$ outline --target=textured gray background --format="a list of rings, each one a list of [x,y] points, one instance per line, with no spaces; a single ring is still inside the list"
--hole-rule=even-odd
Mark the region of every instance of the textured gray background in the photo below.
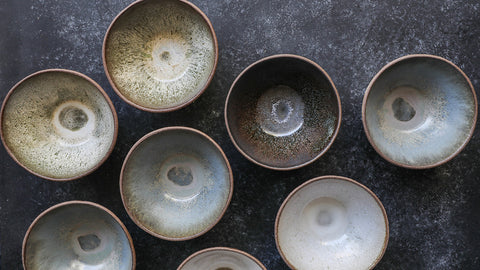
[[[400,168],[385,162],[368,143],[361,124],[361,104],[364,91],[372,77],[388,62],[406,54],[427,53],[442,56],[456,63],[470,78],[475,88],[480,88],[480,5],[476,0],[462,1],[424,0],[420,1],[282,0],[228,0],[192,1],[210,17],[218,37],[220,53],[219,64],[211,85],[199,99],[185,109],[165,114],[154,114],[140,111],[124,103],[113,91],[104,74],[101,58],[101,49],[104,35],[114,16],[132,1],[125,0],[0,0],[0,97],[2,101],[10,88],[24,77],[38,70],[49,68],[68,68],[84,73],[99,83],[110,96],[118,112],[120,126],[117,144],[110,158],[98,171],[82,179],[65,183],[50,182],[31,175],[19,166],[0,147],[0,269],[21,269],[21,243],[27,228],[37,215],[54,204],[73,199],[88,200],[102,204],[118,215],[131,233],[137,253],[137,269],[174,269],[190,254],[206,247],[227,246],[241,249],[254,255],[270,269],[287,269],[275,247],[273,226],[277,210],[286,196],[298,185],[313,177],[329,174],[347,176],[364,184],[376,193],[385,206],[390,222],[390,241],[384,257],[376,269],[480,269],[480,141],[478,129],[464,151],[449,163],[434,169],[417,171]],[[290,172],[276,172],[261,168],[249,162],[236,150],[228,137],[223,118],[223,108],[228,89],[236,76],[253,61],[276,53],[292,53],[302,55],[320,64],[331,76],[339,91],[343,107],[343,120],[339,136],[328,153],[310,166]],[[170,242],[154,238],[137,227],[126,214],[119,195],[118,178],[122,162],[130,147],[143,135],[155,129],[173,125],[183,125],[203,130],[219,143],[230,160],[235,178],[234,196],[224,218],[211,231],[196,239],[183,242]]]

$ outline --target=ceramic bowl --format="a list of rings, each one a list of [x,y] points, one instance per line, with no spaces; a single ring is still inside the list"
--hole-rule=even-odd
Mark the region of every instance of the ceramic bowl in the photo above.
[[[477,116],[477,100],[472,84],[465,74],[456,66],[449,61],[437,56],[427,55],[410,55],[398,59],[385,66],[371,81],[364,96],[362,112],[364,128],[369,141],[377,152],[391,163],[408,168],[419,169],[430,168],[445,163],[454,157],[465,147],[472,135],[475,127]]]
[[[25,270],[46,269],[111,269],[128,270],[135,269],[135,252],[131,237],[122,222],[110,211],[104,207],[91,202],[79,201],[70,201],[53,206],[38,216],[27,231],[23,244],[22,257]]]
[[[249,66],[236,78],[228,94],[225,107],[225,120],[229,134],[235,146],[245,157],[257,164],[270,169],[283,170],[295,169],[311,163],[324,154],[331,146],[339,130],[341,119],[341,107],[339,95],[332,81],[326,72],[315,63],[305,58],[294,55],[275,55],[263,59]]]
[[[233,180],[232,173],[228,160],[219,146],[207,135],[197,130],[185,127],[167,127],[152,132],[144,136],[132,147],[125,160],[121,171],[120,182],[121,193],[124,205],[129,215],[137,225],[152,235],[163,239],[175,241],[185,240],[194,238],[208,231],[221,219],[231,199],[233,188]]]
[[[386,250],[389,235],[388,222],[385,210],[381,202],[369,189],[355,181],[347,178],[336,176],[325,176],[310,180],[301,185],[292,192],[283,203],[277,215],[275,226],[275,237],[278,250],[286,263],[293,269],[301,269],[305,270],[314,269],[353,269],[357,270],[372,269],[380,260]]]
[[[133,3],[119,14],[112,23],[106,34],[103,47],[103,54],[104,66],[108,79],[118,95],[128,103],[140,109],[152,112],[161,112],[175,110],[188,105],[201,95],[212,79],[218,60],[218,43],[212,25],[206,16],[198,8],[188,1],[178,0],[141,0]]]
[[[38,72],[27,77],[14,86],[7,95],[1,110],[1,138],[8,152],[16,162],[35,175],[51,180],[72,180],[86,175],[98,168],[107,158],[113,149],[117,136],[118,122],[116,113],[112,103],[107,95],[99,85],[85,75],[70,70],[52,69]]]
[[[195,253],[190,256],[179,266],[177,270],[209,270],[213,269],[218,270],[266,270],[265,266],[253,256],[245,252],[236,249],[224,247],[215,247],[202,250]]]

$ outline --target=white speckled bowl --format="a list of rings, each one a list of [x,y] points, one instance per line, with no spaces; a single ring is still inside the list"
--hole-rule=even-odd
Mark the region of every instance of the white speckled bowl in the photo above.
[[[5,99],[1,111],[1,138],[8,152],[16,162],[35,175],[51,180],[70,180],[82,177],[92,172],[104,162],[112,151],[116,141],[118,125],[116,112],[108,96],[99,85],[85,75],[70,70],[52,69],[37,72],[25,78],[12,88]]]
[[[216,37],[212,26],[205,14],[190,2],[181,0],[141,0],[133,3],[119,14],[112,23],[105,37],[103,49],[104,68],[111,84],[119,96],[131,105],[143,110],[154,112],[164,112],[178,109],[188,105],[201,95],[210,83],[217,65],[218,57],[218,46]]]
[[[318,269],[350,269],[354,270],[371,269],[379,262],[385,251],[388,241],[389,233],[387,216],[383,206],[379,200],[368,188],[353,180],[338,176],[323,176],[306,182],[298,187],[286,198],[277,215],[275,227],[275,235],[277,247],[285,262],[293,269],[311,270]]]
[[[212,248],[208,248],[197,252],[188,257],[176,270],[252,270],[266,270],[265,266],[257,259],[248,253],[236,249],[224,247],[216,247]]]
[[[38,216],[28,229],[23,242],[22,259],[25,270],[48,269],[88,269],[105,270],[109,269],[126,270],[135,269],[135,252],[131,237],[123,224],[111,211],[100,205],[91,202],[79,201],[71,201],[58,204],[48,209]]]
[[[132,148],[125,159],[120,176],[120,186],[123,203],[129,215],[138,226],[154,236],[167,240],[178,241],[191,239],[203,234],[212,228],[221,218],[225,212],[230,202],[233,189],[233,180],[231,168],[226,157],[220,147],[207,135],[197,130],[185,127],[168,127],[151,132],[139,140]]]

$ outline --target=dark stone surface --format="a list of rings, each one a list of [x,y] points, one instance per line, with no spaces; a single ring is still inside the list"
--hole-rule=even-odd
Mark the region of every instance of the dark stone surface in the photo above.
[[[218,36],[220,55],[218,69],[210,87],[196,102],[179,111],[163,114],[155,114],[139,111],[120,100],[109,84],[103,71],[101,49],[104,35],[113,17],[131,2],[126,0],[1,0],[0,5],[0,97],[2,101],[10,88],[27,75],[45,68],[64,68],[76,70],[90,76],[106,90],[118,111],[120,127],[117,144],[111,156],[99,170],[82,179],[65,183],[55,183],[33,176],[19,166],[0,147],[0,269],[21,269],[21,249],[23,237],[29,225],[41,212],[54,204],[73,199],[97,202],[112,210],[125,223],[133,238],[137,254],[137,269],[174,269],[191,253],[210,246],[227,246],[241,249],[254,255],[270,269],[287,269],[275,247],[273,227],[276,213],[283,200],[296,186],[313,177],[330,174],[346,176],[363,183],[376,193],[385,206],[390,222],[390,241],[384,257],[376,269],[478,269],[480,264],[480,138],[478,129],[464,151],[450,162],[434,169],[416,171],[399,168],[384,161],[368,143],[361,124],[361,103],[365,89],[376,72],[387,63],[405,54],[426,53],[442,56],[456,63],[470,78],[475,88],[480,88],[480,3],[474,0],[462,1],[421,0],[359,1],[228,0],[194,1],[210,18]],[[343,120],[339,135],[332,148],[316,162],[304,168],[288,172],[276,172],[251,164],[235,149],[227,134],[223,118],[223,108],[228,89],[236,76],[249,64],[263,57],[278,53],[294,53],[307,57],[320,64],[331,76],[341,96],[343,108]],[[231,163],[235,180],[234,197],[224,217],[211,231],[196,239],[183,242],[170,242],[154,238],[137,227],[126,214],[119,195],[118,179],[122,162],[130,147],[147,132],[170,125],[184,125],[204,131],[220,144]]]

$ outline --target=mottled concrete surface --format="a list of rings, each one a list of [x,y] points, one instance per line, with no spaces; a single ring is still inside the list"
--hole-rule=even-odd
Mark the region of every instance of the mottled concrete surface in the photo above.
[[[270,269],[287,269],[275,247],[273,227],[276,213],[283,200],[296,186],[313,177],[330,174],[342,175],[358,180],[376,193],[385,206],[390,222],[390,241],[384,257],[376,269],[480,269],[480,138],[478,129],[464,151],[450,162],[435,169],[416,171],[399,168],[384,161],[368,143],[361,124],[361,103],[365,89],[376,72],[389,61],[406,54],[427,53],[442,56],[456,63],[470,78],[475,88],[480,88],[480,3],[474,0],[462,1],[421,0],[359,1],[228,0],[194,1],[210,18],[218,36],[220,55],[218,68],[211,85],[199,99],[184,109],[166,114],[154,114],[140,111],[126,104],[113,91],[104,74],[101,57],[102,42],[106,29],[117,13],[129,4],[129,0],[1,0],[0,5],[0,97],[2,101],[10,88],[24,77],[38,70],[49,68],[66,68],[82,72],[96,80],[109,94],[118,112],[120,126],[117,144],[112,155],[98,171],[82,179],[66,183],[54,183],[35,177],[20,167],[0,147],[0,269],[21,269],[21,249],[23,237],[30,223],[44,210],[57,203],[73,199],[97,202],[111,209],[125,223],[133,238],[137,254],[137,269],[175,269],[189,254],[207,247],[226,245],[252,253]],[[277,172],[264,169],[249,162],[235,149],[227,134],[223,118],[223,108],[228,89],[241,70],[254,61],[275,53],[293,53],[305,56],[320,64],[331,76],[339,91],[343,107],[343,120],[339,136],[328,153],[311,165],[292,172]],[[170,125],[183,125],[203,130],[219,143],[230,160],[235,178],[235,189],[231,204],[224,217],[211,231],[196,239],[184,242],[170,242],[154,238],[137,227],[126,214],[119,195],[118,179],[122,162],[130,147],[147,132]]]

